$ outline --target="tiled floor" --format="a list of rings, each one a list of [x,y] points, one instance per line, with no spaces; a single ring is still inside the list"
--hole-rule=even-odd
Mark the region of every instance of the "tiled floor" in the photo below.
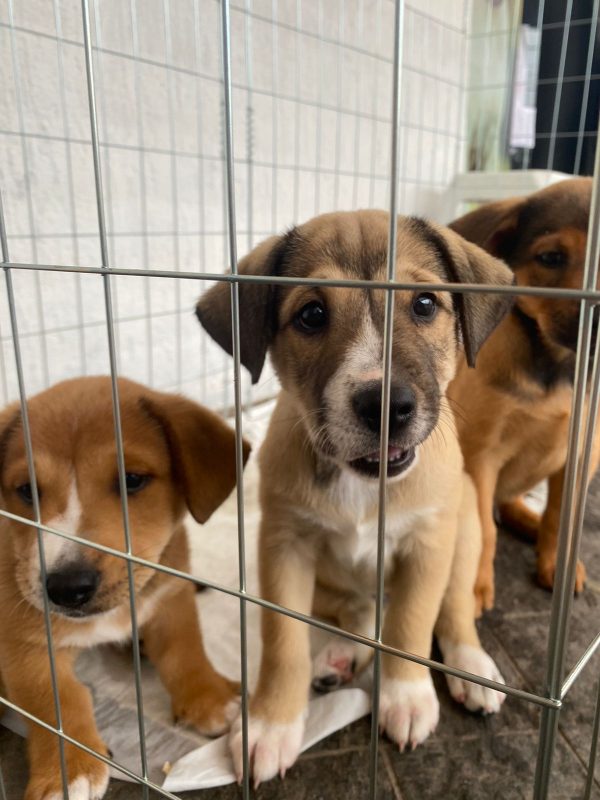
[[[450,701],[442,676],[436,680],[443,710],[437,733],[415,752],[400,754],[389,742],[380,741],[379,796],[382,800],[513,800],[531,798],[536,755],[539,708],[508,698],[500,714],[491,718],[473,717]],[[503,533],[499,543],[497,608],[480,624],[483,642],[500,667],[508,684],[539,692],[543,684],[546,644],[551,596],[534,584],[534,554],[531,546]],[[330,737],[305,753],[283,781],[276,780],[261,786],[257,794],[261,800],[353,800],[367,797],[370,725],[366,718]],[[600,657],[596,655],[571,691],[562,714],[550,793],[552,800],[582,798]],[[600,627],[600,481],[596,481],[587,516],[584,555],[590,578],[584,595],[576,600],[569,649],[569,666],[573,665]],[[0,752],[8,800],[21,799],[26,779],[24,742],[0,727]],[[132,800],[142,796],[139,788],[113,780],[107,796],[110,800]],[[242,796],[236,787],[227,787],[196,794],[211,800],[230,800]],[[591,796],[600,800],[600,773]]]

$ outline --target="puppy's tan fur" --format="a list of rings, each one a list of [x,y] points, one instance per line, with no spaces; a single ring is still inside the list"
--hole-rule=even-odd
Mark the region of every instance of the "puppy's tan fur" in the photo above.
[[[476,589],[478,610],[492,608],[494,600],[494,558],[497,532],[492,509],[497,503],[503,522],[537,541],[537,574],[542,587],[553,587],[568,430],[573,392],[572,386],[579,317],[579,301],[518,296],[513,311],[502,321],[480,352],[476,371],[461,367],[448,393],[456,405],[459,436],[467,469],[476,485],[483,533],[483,546]],[[578,178],[564,181],[528,196],[487,204],[452,223],[451,227],[463,236],[505,260],[514,271],[517,284],[575,289],[582,286],[591,190],[591,179]],[[545,512],[540,517],[525,505],[521,496],[547,477],[550,486]],[[578,563],[575,590],[582,591],[585,578],[584,564]],[[598,437],[592,455],[590,477],[596,470],[600,450]],[[549,253],[552,264],[544,265]]]
[[[234,432],[215,415],[185,398],[152,391],[126,379],[118,380],[126,471],[150,477],[144,489],[127,498],[133,555],[186,572],[190,571],[187,540],[182,520],[188,508],[199,522],[204,522],[235,486]],[[125,546],[114,437],[110,378],[96,377],[66,381],[28,400],[28,406],[43,524],[121,551]],[[147,655],[152,660],[170,694],[174,716],[210,735],[225,729],[225,707],[235,699],[237,687],[215,671],[204,652],[192,584],[142,566],[133,565],[137,616]],[[56,725],[44,623],[36,529],[2,517],[0,529],[0,674],[10,700],[51,725]],[[86,616],[72,619],[53,606],[52,629],[64,732],[102,754],[108,753],[95,726],[91,694],[77,679],[73,668],[79,649],[101,643],[128,640],[131,630],[126,562],[120,558],[44,533],[47,564],[82,560],[102,576]],[[20,497],[17,488],[29,483],[20,411],[14,404],[0,415],[0,481],[4,509],[32,519],[32,508]],[[30,769],[26,800],[62,796],[57,738],[34,724],[29,726],[28,746]],[[65,745],[68,780],[77,798],[101,797],[108,781],[108,767],[72,745]]]
[[[381,337],[385,299],[384,291],[302,286],[271,287],[248,284],[240,285],[242,360],[257,380],[269,348],[282,388],[260,456],[262,517],[259,548],[261,593],[266,599],[309,615],[314,611],[366,636],[373,636],[373,592],[375,588],[378,480],[359,476],[348,464],[379,447],[379,434],[362,429],[351,409],[351,393],[365,383],[380,385],[382,360]],[[454,567],[438,628],[446,662],[500,678],[497,668],[480,647],[474,624],[473,584],[480,536],[472,486],[465,476],[452,416],[444,396],[464,341],[470,361],[509,304],[499,296],[468,296],[453,300],[449,293],[436,293],[438,311],[432,323],[416,319],[411,309],[418,290],[395,293],[392,380],[412,386],[418,411],[404,433],[389,439],[397,449],[416,446],[417,464],[388,484],[386,536],[386,583],[389,596],[383,639],[386,644],[428,657],[434,626]],[[299,751],[311,674],[307,625],[266,610],[262,619],[263,653],[259,679],[251,704],[250,745],[255,783],[286,771]],[[367,211],[325,215],[262,244],[239,264],[241,273],[328,278],[384,279],[387,253],[388,214]],[[399,218],[396,278],[401,281],[432,282],[447,280],[509,284],[512,278],[506,267],[452,233],[418,220]],[[438,707],[428,670],[410,661],[384,656],[380,724],[401,747],[423,741],[437,722]],[[199,301],[198,316],[211,335],[231,353],[229,287],[221,283]],[[327,328],[308,335],[299,329],[298,312],[313,301],[327,309]],[[495,692],[472,695],[460,682],[450,685],[454,696],[473,708],[499,709],[500,701]],[[241,735],[239,725],[233,728],[231,742],[236,767],[241,770]],[[367,665],[371,651],[357,646],[347,658],[361,668]],[[338,657],[326,663],[331,673],[314,677],[340,677]]]

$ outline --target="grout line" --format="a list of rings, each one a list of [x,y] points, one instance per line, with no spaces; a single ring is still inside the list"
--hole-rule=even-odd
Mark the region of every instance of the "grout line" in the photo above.
[[[308,752],[301,754],[298,761],[310,761],[317,760],[365,751],[368,749],[366,745],[356,745],[343,748],[327,750],[320,750],[314,753]]]
[[[398,780],[391,764],[387,747],[384,742],[379,744],[380,751],[387,775],[397,800],[403,800],[402,794]]]

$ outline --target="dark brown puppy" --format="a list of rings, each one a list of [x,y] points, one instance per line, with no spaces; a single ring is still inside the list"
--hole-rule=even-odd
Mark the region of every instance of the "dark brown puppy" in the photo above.
[[[497,503],[504,523],[537,540],[539,582],[548,589],[554,585],[557,539],[567,445],[568,421],[571,407],[579,315],[579,302],[535,297],[518,297],[511,313],[501,323],[479,353],[476,371],[461,367],[448,392],[456,407],[458,430],[466,466],[476,485],[484,539],[476,592],[479,610],[492,608],[494,599],[493,561],[497,536],[492,507]],[[528,196],[487,204],[453,222],[450,228],[507,262],[514,271],[517,285],[576,289],[582,286],[592,182],[587,178],[568,179]],[[540,517],[524,505],[522,495],[546,477],[549,481],[549,496],[545,512]],[[578,564],[575,591],[581,591],[586,577],[582,563]],[[596,469],[599,450],[594,448],[591,476]]]

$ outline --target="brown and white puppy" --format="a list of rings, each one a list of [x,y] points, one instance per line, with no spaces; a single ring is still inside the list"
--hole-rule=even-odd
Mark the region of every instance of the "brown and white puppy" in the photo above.
[[[332,617],[344,628],[372,637],[376,564],[382,365],[382,334],[385,294],[383,290],[240,284],[241,360],[257,381],[269,349],[282,388],[260,456],[262,517],[259,548],[261,591],[264,598],[303,613]],[[464,342],[471,360],[510,303],[499,295],[452,295],[416,290],[396,292],[394,314],[386,534],[386,570],[388,602],[383,639],[389,645],[427,657],[456,551],[453,577],[437,630],[446,662],[501,680],[496,666],[480,646],[474,623],[473,587],[480,536],[473,489],[463,471],[461,455],[445,393]],[[311,673],[308,626],[283,615],[265,610],[262,620],[263,654],[258,684],[251,702],[249,740],[255,784],[284,772],[296,760],[302,740]],[[377,210],[324,215],[260,245],[240,263],[240,273],[338,279],[384,279],[387,255],[388,215]],[[513,277],[504,265],[451,232],[417,219],[399,218],[396,279],[418,283],[448,280],[510,284]],[[437,725],[439,709],[429,670],[409,661],[383,655],[381,726],[401,748],[423,742]],[[339,684],[368,663],[371,649],[344,642],[330,647],[316,658],[312,677],[321,690]],[[196,312],[205,329],[230,353],[232,345],[229,285],[219,284],[200,299]],[[499,710],[500,694],[450,680],[452,695],[471,709]],[[241,732],[238,720],[230,739],[236,770],[241,774]]]
[[[482,555],[476,589],[478,610],[492,608],[494,600],[493,561],[497,536],[493,510],[496,503],[503,523],[538,541],[537,580],[547,589],[553,586],[569,421],[572,399],[580,305],[578,301],[518,296],[512,310],[482,348],[475,371],[462,366],[448,391],[457,411],[457,425],[466,467],[476,485],[483,533]],[[576,289],[582,287],[591,194],[591,178],[569,179],[527,196],[486,204],[452,223],[451,227],[466,238],[506,261],[513,270],[517,285]],[[521,496],[546,477],[550,481],[547,506],[541,518],[525,505]],[[586,574],[583,563],[578,564],[575,591],[582,591]],[[600,450],[598,437],[592,459],[590,478],[596,470]]]
[[[131,635],[127,566],[125,560],[48,533],[43,533],[47,578],[42,586],[36,529],[1,517],[0,526],[0,674],[8,699],[51,725],[56,725],[43,614],[44,589],[50,604],[57,676],[64,732],[104,755],[108,752],[95,726],[91,692],[76,679],[73,666],[79,650],[99,644],[126,641]],[[233,489],[236,479],[234,433],[219,417],[183,397],[157,392],[122,378],[119,387],[132,553],[149,561],[189,572],[188,546],[182,520],[188,508],[198,522],[205,522]],[[121,551],[125,545],[113,424],[110,377],[88,377],[62,382],[28,400],[28,407],[43,525]],[[226,729],[226,710],[236,702],[237,686],[216,672],[205,654],[197,617],[193,584],[143,566],[133,565],[137,618],[146,651],[171,696],[174,717],[212,736]],[[0,413],[0,484],[3,508],[14,514],[33,519],[32,492],[27,468],[20,409],[14,404]],[[57,737],[32,723],[28,737],[30,775],[26,800],[47,800],[62,797]],[[65,747],[70,800],[90,800],[103,796],[108,784],[108,766],[68,743]]]

